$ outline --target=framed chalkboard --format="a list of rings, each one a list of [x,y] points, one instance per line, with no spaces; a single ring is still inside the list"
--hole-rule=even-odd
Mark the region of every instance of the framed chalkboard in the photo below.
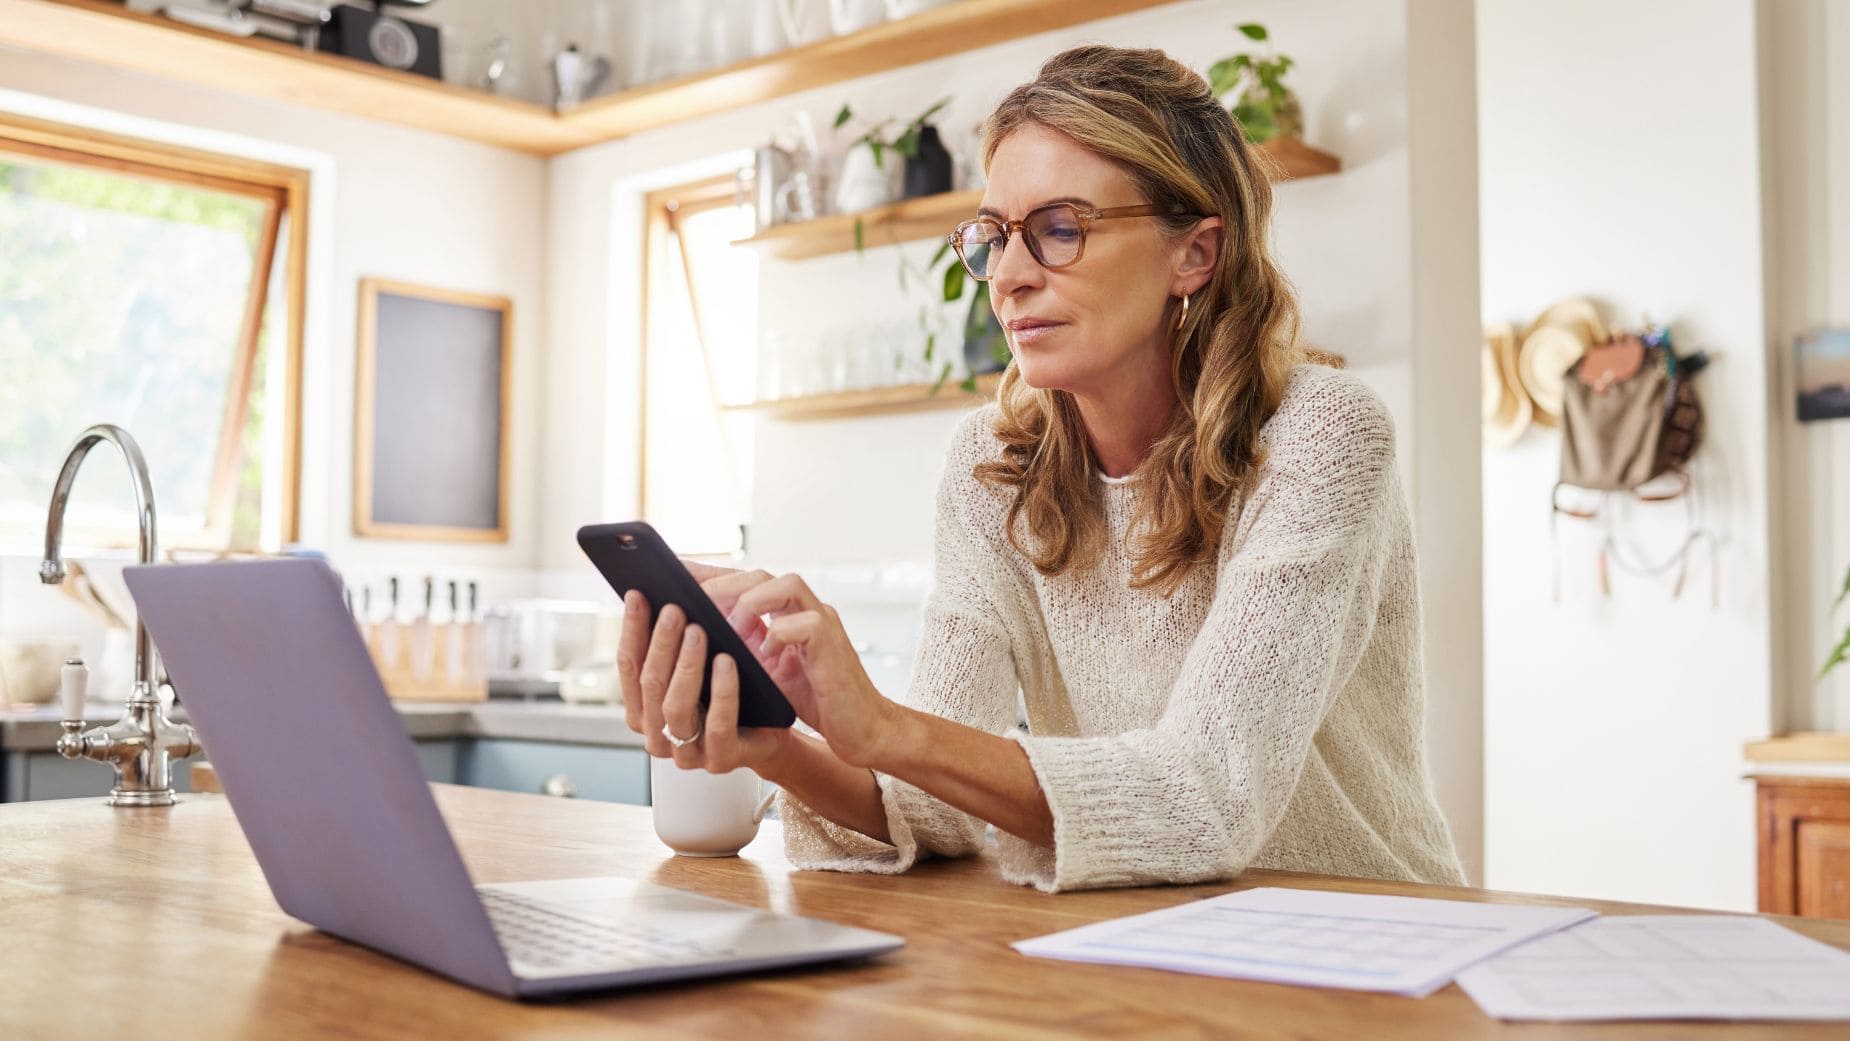
[[[508,453],[511,303],[508,299],[369,278],[360,283],[356,390],[354,531],[364,537],[462,541],[506,542],[508,538]]]

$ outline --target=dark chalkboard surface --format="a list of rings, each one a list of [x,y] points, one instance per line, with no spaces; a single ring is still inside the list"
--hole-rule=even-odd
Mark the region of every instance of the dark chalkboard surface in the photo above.
[[[509,329],[512,303],[505,298],[441,290],[376,279],[361,282],[356,413],[355,532],[370,537],[506,542],[508,535],[507,513]]]

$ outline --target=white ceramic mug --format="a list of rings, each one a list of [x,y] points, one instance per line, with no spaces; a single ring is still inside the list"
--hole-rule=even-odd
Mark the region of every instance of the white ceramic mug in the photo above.
[[[775,798],[775,791],[765,794],[763,781],[751,770],[742,768],[718,775],[699,769],[681,769],[671,759],[651,758],[651,799],[654,828],[661,841],[680,855],[695,857],[720,857],[734,855],[752,841],[764,816]]]

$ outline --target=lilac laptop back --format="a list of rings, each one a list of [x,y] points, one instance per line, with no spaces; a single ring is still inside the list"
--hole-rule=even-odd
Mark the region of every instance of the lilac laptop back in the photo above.
[[[340,578],[319,559],[280,560],[126,567],[125,580],[275,897],[285,912],[323,930],[483,989],[513,995],[516,982],[418,764],[414,748],[389,700],[344,600]]]

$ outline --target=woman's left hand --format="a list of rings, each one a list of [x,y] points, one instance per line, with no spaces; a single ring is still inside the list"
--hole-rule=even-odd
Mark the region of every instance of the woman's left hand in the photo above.
[[[779,684],[799,718],[817,730],[839,758],[853,766],[872,766],[896,726],[897,707],[875,690],[834,608],[822,602],[798,574],[772,576],[762,570],[722,575],[704,582],[702,586],[749,645],[762,634],[762,644],[752,649]]]

